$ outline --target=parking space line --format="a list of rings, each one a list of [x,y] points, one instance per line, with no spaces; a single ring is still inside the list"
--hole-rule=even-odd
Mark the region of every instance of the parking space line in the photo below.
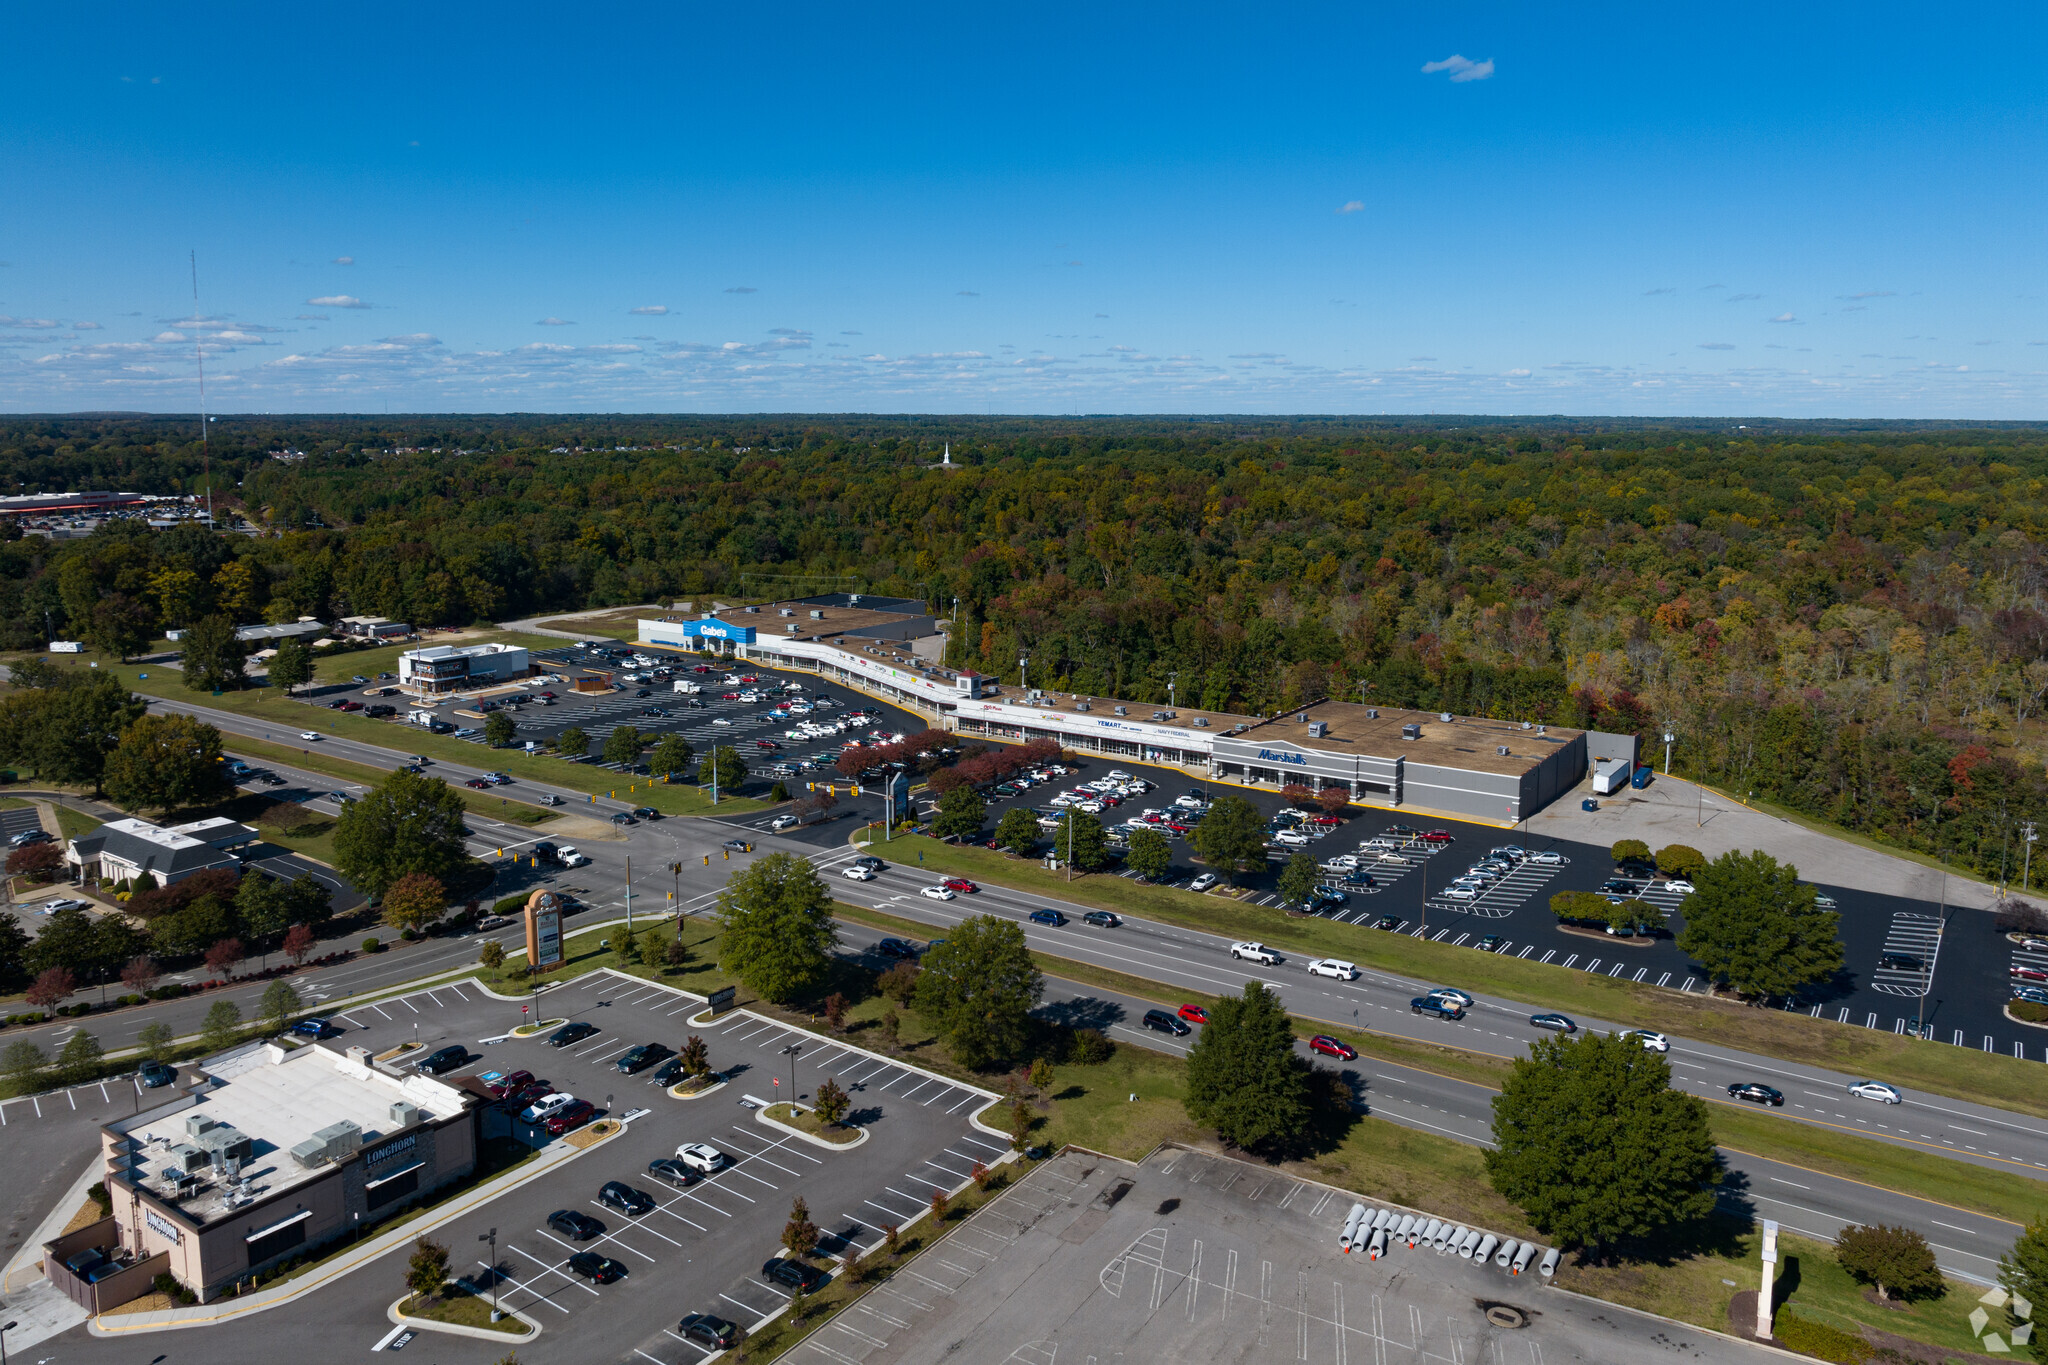
[[[961,1108],[979,1097],[978,1092],[968,1091],[964,1099],[953,1105],[945,1111],[948,1115],[955,1113]]]
[[[626,1225],[646,1232],[679,1248],[683,1247],[683,1244],[672,1239],[650,1227],[643,1220],[637,1220]],[[603,1209],[611,1207],[593,1199],[586,1202]]]
[[[918,1085],[904,1092],[899,1098],[907,1099],[928,1085],[940,1083],[935,1079],[928,1077]]]
[[[510,1275],[499,1271],[482,1261],[477,1261],[478,1265],[483,1267],[489,1276],[503,1283],[510,1284],[533,1295],[535,1299],[565,1313],[570,1311],[562,1305],[554,1302],[550,1296],[533,1287],[531,1281],[521,1282]]]
[[[894,1219],[898,1220],[898,1226],[904,1220],[915,1215],[915,1211],[921,1211],[923,1206],[917,1204],[913,1200],[913,1214],[906,1215],[886,1205],[864,1198],[863,1202],[888,1214]]]

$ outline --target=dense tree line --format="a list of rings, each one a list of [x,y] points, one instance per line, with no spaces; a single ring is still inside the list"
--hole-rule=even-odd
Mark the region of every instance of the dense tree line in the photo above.
[[[1759,425],[1395,420],[626,418],[231,418],[215,424],[211,469],[218,492],[272,534],[256,539],[115,525],[79,542],[0,542],[0,645],[29,648],[57,630],[120,649],[144,632],[206,620],[372,612],[433,626],[648,600],[760,597],[836,584],[918,599],[956,622],[951,659],[1009,678],[1028,653],[1032,680],[1061,690],[1264,713],[1324,695],[1678,736],[1674,768],[1995,872],[2019,818],[2048,818],[2038,709],[2048,702],[2048,619],[2040,539],[2048,513],[2048,441],[2031,426],[1786,423]],[[0,419],[0,470],[22,491],[82,484],[192,493],[201,486],[195,422],[131,417]],[[931,468],[940,440],[953,442],[955,468]]]

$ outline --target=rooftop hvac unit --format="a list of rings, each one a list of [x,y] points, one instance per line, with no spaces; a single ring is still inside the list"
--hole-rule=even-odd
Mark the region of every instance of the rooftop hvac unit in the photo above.
[[[405,1101],[399,1101],[391,1104],[388,1111],[389,1120],[396,1127],[408,1127],[421,1122],[423,1111],[419,1105]]]
[[[318,1130],[312,1136],[324,1142],[333,1154],[333,1158],[338,1160],[352,1154],[360,1147],[362,1140],[362,1129],[353,1122],[344,1120]]]
[[[1319,739],[1325,737],[1327,733],[1327,723],[1322,721],[1314,721],[1309,724],[1309,734],[1311,738]]]
[[[1446,723],[1452,722],[1453,718],[1452,713],[1446,712],[1441,712],[1439,716],[1440,721]]]
[[[175,1170],[188,1173],[205,1169],[210,1163],[210,1155],[205,1149],[191,1144],[177,1144],[171,1148],[170,1159]]]
[[[1510,752],[1509,746],[1504,745],[1497,746],[1496,752],[1500,756],[1508,756]]]
[[[1379,718],[1379,709],[1369,707],[1367,710],[1367,718],[1375,720]]]
[[[229,1125],[219,1125],[201,1137],[200,1143],[208,1152],[217,1165],[232,1160],[246,1160],[253,1157],[253,1143],[247,1135]]]
[[[199,1137],[217,1126],[216,1121],[210,1117],[197,1113],[193,1113],[186,1116],[184,1127],[188,1137]]]
[[[821,609],[812,609],[809,613],[810,618],[816,620],[823,620],[825,616],[825,612]]]
[[[1190,722],[1194,727],[1201,728],[1208,728],[1208,721],[1204,718],[1197,717]]]
[[[795,615],[794,608],[778,608],[778,615],[785,617],[790,617]]]
[[[1520,723],[1520,727],[1523,731],[1527,731],[1532,728],[1530,722],[1524,721]]]
[[[1297,718],[1297,722],[1307,722],[1307,717],[1305,711],[1298,713]]]
[[[1074,709],[1078,712],[1087,712],[1091,710],[1091,705],[1087,702],[1075,702]]]
[[[1417,740],[1421,738],[1422,728],[1420,724],[1411,722],[1403,725],[1401,733],[1404,740]]]
[[[1119,716],[1123,716],[1128,714],[1127,707],[1119,705],[1113,708],[1115,714]]]
[[[752,614],[758,614],[761,609],[757,606],[749,606],[745,608],[745,612]]]
[[[788,633],[793,635],[799,632],[800,626],[795,623],[789,623],[785,628]]]

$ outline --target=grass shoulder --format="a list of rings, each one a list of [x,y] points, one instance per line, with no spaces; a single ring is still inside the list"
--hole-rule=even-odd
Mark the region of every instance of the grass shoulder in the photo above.
[[[2048,1118],[2048,1089],[2035,1085],[2031,1064],[2012,1058],[1834,1023],[1552,966],[1314,918],[1289,919],[1276,910],[1105,875],[1077,876],[1071,883],[1029,861],[1013,860],[988,850],[908,835],[888,845],[892,861],[911,863],[919,852],[930,871],[958,874],[1233,938],[1258,938],[1286,952],[1343,958],[1421,982],[1454,979],[1463,987],[1548,1008],[1609,1019],[1833,1070],[1869,1074],[1940,1094]]]

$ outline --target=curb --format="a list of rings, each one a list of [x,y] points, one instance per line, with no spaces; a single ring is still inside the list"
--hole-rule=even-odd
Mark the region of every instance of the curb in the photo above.
[[[764,1104],[754,1112],[755,1121],[759,1124],[770,1127],[823,1149],[836,1152],[852,1150],[865,1144],[871,1136],[871,1131],[864,1127],[855,1127],[858,1135],[854,1140],[843,1143],[834,1143],[770,1117],[767,1112],[770,1105]]]
[[[688,1094],[677,1093],[681,1086],[671,1086],[665,1092],[669,1097],[682,1101],[701,1099],[715,1093],[728,1085],[729,1081],[722,1079],[715,1084],[698,1091]]]
[[[387,1319],[393,1323],[409,1329],[431,1331],[483,1340],[522,1344],[534,1340],[544,1330],[539,1322],[514,1309],[499,1309],[505,1316],[526,1324],[529,1330],[523,1334],[514,1334],[409,1316],[402,1313],[399,1306],[407,1300],[402,1296],[387,1308]]]

